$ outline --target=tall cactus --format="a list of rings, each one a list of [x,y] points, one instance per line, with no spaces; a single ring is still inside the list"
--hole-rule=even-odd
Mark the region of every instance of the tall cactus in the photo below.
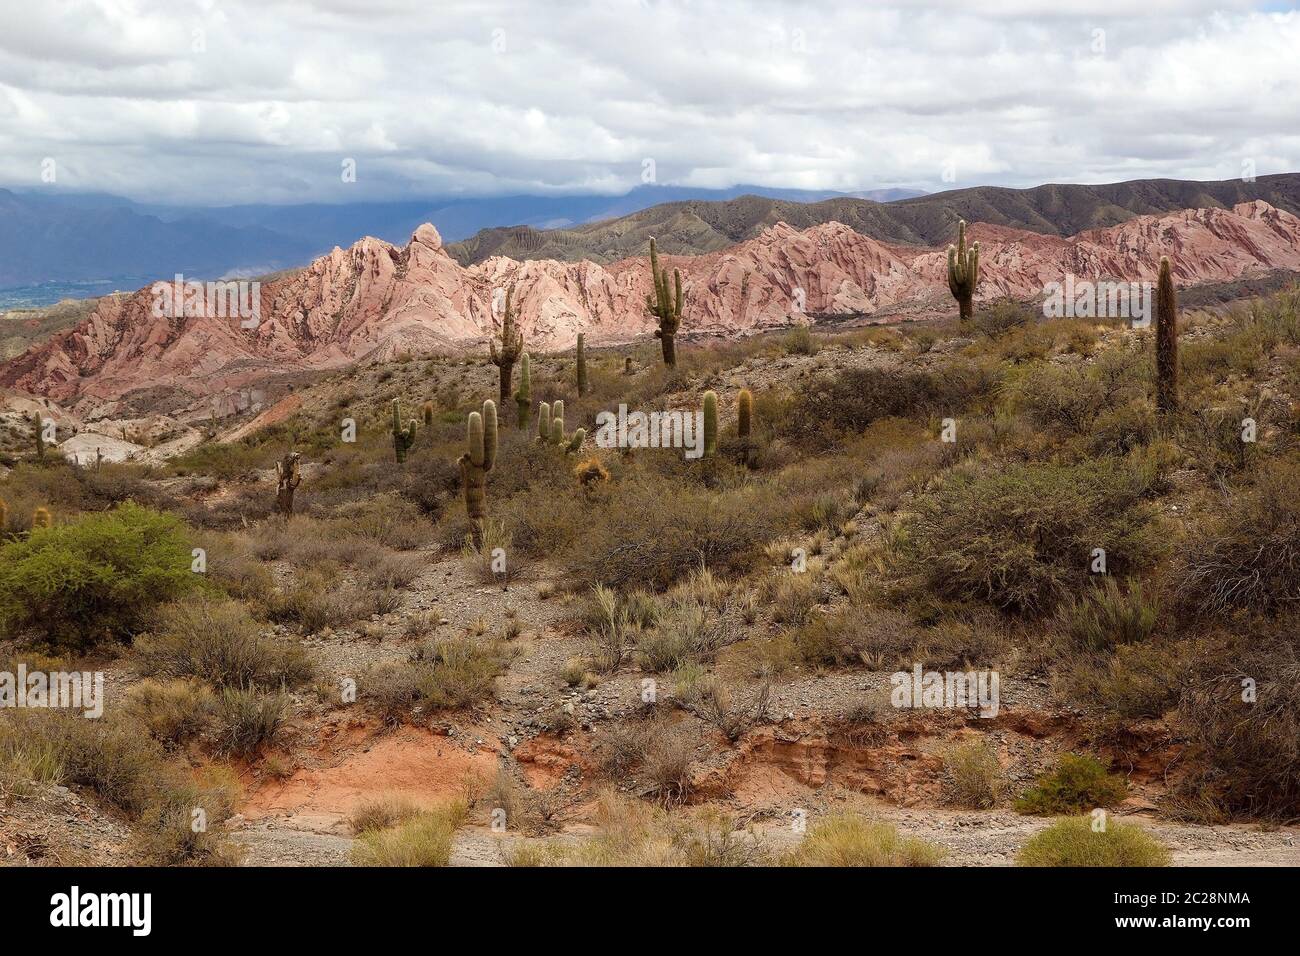
[[[301,482],[300,461],[301,456],[295,452],[288,452],[276,465],[277,485],[276,508],[279,513],[286,516],[292,516],[294,509],[294,496],[296,489]]]
[[[513,367],[523,350],[524,338],[521,330],[515,328],[516,315],[512,305],[513,297],[513,285],[507,289],[500,336],[502,345],[498,351],[496,337],[490,337],[489,341],[491,361],[499,367],[499,399],[503,408],[510,397]]]
[[[576,368],[577,390],[579,396],[585,395],[587,389],[587,375],[585,358],[584,337],[584,333],[578,333],[576,345]]]
[[[973,317],[973,296],[978,283],[979,273],[979,243],[975,242],[967,249],[965,240],[966,224],[965,220],[960,220],[958,228],[958,240],[956,245],[949,245],[947,252],[947,273],[950,292],[958,303],[960,319],[964,321]]]
[[[704,457],[711,458],[716,455],[717,446],[718,424],[717,396],[714,391],[708,390],[703,395],[703,423]]]
[[[467,449],[458,461],[462,474],[465,502],[475,547],[481,549],[483,520],[486,515],[486,474],[493,469],[497,452],[498,428],[496,404],[491,400],[485,400],[481,412],[470,412],[467,421]]]
[[[738,393],[737,404],[737,428],[741,449],[742,462],[748,467],[752,461],[752,445],[751,436],[753,413],[753,397],[750,389],[744,388]]]
[[[398,464],[403,464],[406,460],[408,452],[414,443],[417,426],[415,419],[411,419],[404,429],[401,423],[399,401],[395,398],[392,403],[392,431],[396,460]]]
[[[44,459],[45,455],[44,424],[39,412],[34,412],[32,418],[34,437],[37,455],[38,459]]]
[[[547,403],[541,402],[538,408],[538,439],[541,443],[546,444],[550,442],[550,438],[552,426],[552,417],[551,406]]]
[[[520,382],[519,387],[514,396],[517,410],[517,429],[523,430],[528,428],[531,408],[531,385],[530,362],[529,354],[525,352],[520,356]]]
[[[422,407],[422,414],[424,425],[427,429],[432,427],[434,418],[434,406],[432,402],[426,401]]]
[[[52,516],[49,510],[43,506],[35,508],[32,518],[31,524],[33,529],[38,528],[50,528],[52,525]]]
[[[663,359],[666,365],[676,366],[675,337],[680,325],[683,300],[681,278],[678,270],[673,270],[673,286],[670,290],[667,270],[659,268],[655,239],[650,238],[651,273],[655,291],[654,297],[647,295],[646,302],[648,310],[659,322],[654,335],[661,340]]]
[[[1178,354],[1177,303],[1169,258],[1161,257],[1156,294],[1156,367],[1157,379],[1156,390],[1157,410],[1163,413],[1175,412],[1179,406],[1178,389]]]

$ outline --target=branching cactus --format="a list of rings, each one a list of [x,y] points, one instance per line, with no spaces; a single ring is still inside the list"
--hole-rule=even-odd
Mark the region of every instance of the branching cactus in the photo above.
[[[513,367],[523,352],[524,338],[522,332],[515,327],[516,316],[513,306],[513,284],[506,293],[501,333],[500,332],[501,346],[498,350],[496,337],[489,338],[491,362],[499,367],[499,400],[503,407],[510,397]]]
[[[546,444],[550,442],[550,438],[552,426],[552,415],[551,406],[547,403],[543,402],[539,403],[538,420],[538,439],[541,443]]]
[[[746,388],[739,392],[737,400],[737,425],[742,461],[748,468],[753,460],[751,436],[753,413],[753,397],[751,391]]]
[[[564,430],[565,426],[564,419],[565,408],[563,400],[556,400],[551,407],[552,421],[550,431],[550,440],[553,445],[561,445],[565,439]]]
[[[526,352],[520,357],[520,385],[514,396],[517,410],[517,429],[522,430],[528,428],[531,408],[531,388],[530,357]]]
[[[52,525],[52,516],[49,510],[44,507],[37,507],[34,511],[31,524],[33,529],[40,528],[50,528]]]
[[[1178,352],[1177,303],[1169,259],[1161,257],[1156,294],[1156,363],[1157,381],[1156,394],[1158,410],[1163,413],[1176,411],[1179,405],[1178,390]]]
[[[496,404],[488,399],[483,405],[482,412],[470,412],[467,421],[467,449],[458,461],[462,474],[465,502],[475,547],[481,549],[483,540],[483,521],[486,516],[486,475],[493,467],[496,458],[498,438],[498,426]]]
[[[960,220],[958,228],[958,240],[956,245],[949,245],[947,252],[947,273],[950,292],[958,303],[960,319],[964,321],[973,317],[973,297],[978,283],[979,273],[979,242],[974,242],[968,251],[965,240],[966,226],[965,220]]]
[[[587,375],[585,357],[585,345],[583,333],[578,333],[576,347],[576,374],[578,395],[581,396],[585,394],[587,390]]]
[[[399,401],[395,398],[392,403],[392,433],[397,464],[403,464],[410,449],[414,444],[417,426],[415,419],[411,419],[403,429],[401,422]]]
[[[650,238],[651,273],[655,291],[654,297],[647,295],[646,300],[647,308],[659,323],[654,335],[661,340],[663,359],[666,365],[676,366],[675,337],[680,325],[683,300],[681,278],[678,270],[673,269],[673,285],[670,289],[668,271],[659,267],[655,240]]]
[[[717,448],[718,420],[717,395],[714,391],[708,390],[703,395],[703,423],[704,457],[711,458],[715,456]]]
[[[276,508],[279,513],[286,516],[292,516],[294,507],[294,493],[301,482],[300,463],[300,454],[293,452],[288,452],[276,465],[277,485]]]

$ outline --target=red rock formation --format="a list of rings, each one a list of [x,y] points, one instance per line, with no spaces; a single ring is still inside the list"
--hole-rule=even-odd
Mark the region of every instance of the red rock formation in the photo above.
[[[105,300],[86,321],[0,366],[0,385],[86,406],[148,387],[172,387],[203,397],[247,386],[272,372],[333,368],[351,363],[464,348],[480,350],[499,319],[491,303],[513,284],[529,351],[570,348],[581,330],[591,345],[624,342],[652,330],[643,297],[651,291],[647,261],[638,257],[603,266],[590,262],[518,261],[497,257],[464,269],[446,254],[436,229],[426,223],[403,249],[370,237],[316,260],[300,273],[262,285],[259,327],[242,330],[238,318],[156,317],[153,288]],[[947,297],[944,250],[889,246],[834,222],[799,231],[781,222],[754,239],[724,251],[697,257],[664,256],[667,266],[681,269],[687,294],[683,330],[730,334],[791,324],[807,314],[871,314],[903,304]],[[1060,238],[980,223],[971,230],[982,246],[979,298],[1041,296],[1045,284],[1074,276],[1135,281],[1154,279],[1161,254],[1173,258],[1179,285],[1238,279],[1249,272],[1277,268],[1300,269],[1300,220],[1259,200],[1224,209],[1187,210]]]

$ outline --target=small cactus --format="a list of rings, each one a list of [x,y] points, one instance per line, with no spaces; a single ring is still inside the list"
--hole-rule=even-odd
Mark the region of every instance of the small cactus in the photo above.
[[[50,528],[52,525],[52,516],[49,510],[44,507],[37,507],[34,511],[32,518],[32,528]]]
[[[525,352],[520,359],[520,382],[519,387],[514,396],[517,410],[517,428],[521,430],[528,428],[531,406],[531,385],[530,362],[529,354]]]
[[[681,278],[678,270],[673,270],[673,287],[670,288],[667,270],[659,267],[655,239],[650,238],[651,273],[655,292],[654,297],[646,296],[647,309],[658,320],[658,327],[654,334],[661,342],[664,363],[669,366],[676,366],[675,336],[680,326],[683,301]]]
[[[512,305],[513,297],[513,284],[506,292],[500,337],[502,346],[498,350],[496,337],[489,337],[490,354],[491,362],[499,367],[499,399],[503,408],[510,396],[513,367],[523,351],[524,339],[522,332],[515,328],[516,315]]]
[[[709,390],[703,394],[703,407],[704,457],[711,458],[716,455],[717,446],[718,424],[717,397],[715,391]]]
[[[300,454],[293,452],[288,452],[276,465],[277,484],[276,509],[282,515],[289,516],[293,515],[294,501],[294,493],[301,482],[300,465]]]
[[[564,420],[565,410],[564,400],[556,400],[551,406],[550,413],[552,417],[552,421],[549,435],[551,444],[558,446],[565,443],[565,424]]]
[[[959,316],[962,321],[969,320],[973,315],[973,295],[978,283],[979,273],[979,242],[974,242],[968,251],[965,240],[966,224],[965,220],[960,220],[958,227],[958,241],[956,245],[949,245],[947,252],[947,274],[950,291],[959,306]]]
[[[483,520],[486,516],[486,475],[494,466],[497,451],[498,427],[496,404],[488,399],[483,405],[482,412],[470,412],[467,421],[467,449],[458,461],[462,474],[465,503],[472,530],[472,537],[475,547],[481,549]]]
[[[547,403],[543,402],[539,403],[538,420],[538,439],[541,443],[545,444],[550,442],[550,438],[552,425],[552,419],[551,406]]]
[[[586,435],[586,428],[579,428],[573,434],[566,448],[566,454],[573,454],[580,450],[585,441]]]
[[[434,407],[432,402],[426,401],[422,407],[422,415],[424,424],[426,428],[431,428],[434,420]]]
[[[1157,377],[1156,390],[1157,410],[1162,413],[1175,412],[1178,407],[1178,354],[1177,303],[1169,258],[1161,257],[1156,294],[1156,367]]]
[[[624,363],[624,375],[630,376],[630,375],[634,374],[634,366],[631,356],[625,356]]]
[[[585,358],[584,337],[584,333],[578,333],[576,345],[576,369],[577,391],[579,396],[585,395],[587,389],[587,375]]]
[[[392,432],[396,458],[398,464],[403,464],[406,460],[407,454],[414,443],[417,426],[415,419],[411,419],[404,429],[401,423],[399,400],[394,399],[392,403]]]
[[[0,534],[4,533],[8,526],[9,510],[8,506],[4,499],[0,497]]]
[[[742,462],[748,467],[752,460],[752,442],[751,437],[753,413],[753,394],[748,388],[742,388],[738,395],[737,402],[737,423],[738,436],[741,447]]]

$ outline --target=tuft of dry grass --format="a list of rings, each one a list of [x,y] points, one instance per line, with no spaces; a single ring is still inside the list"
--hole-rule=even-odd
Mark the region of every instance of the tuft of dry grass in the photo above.
[[[436,808],[417,813],[388,828],[365,831],[357,839],[353,846],[352,857],[354,865],[369,867],[443,867],[448,866],[456,830],[467,820],[468,806],[464,800],[456,800]]]
[[[837,814],[822,819],[811,826],[800,845],[781,858],[781,865],[803,867],[925,867],[937,865],[943,857],[943,850],[918,838],[902,836],[892,824],[867,819],[857,814]]]

